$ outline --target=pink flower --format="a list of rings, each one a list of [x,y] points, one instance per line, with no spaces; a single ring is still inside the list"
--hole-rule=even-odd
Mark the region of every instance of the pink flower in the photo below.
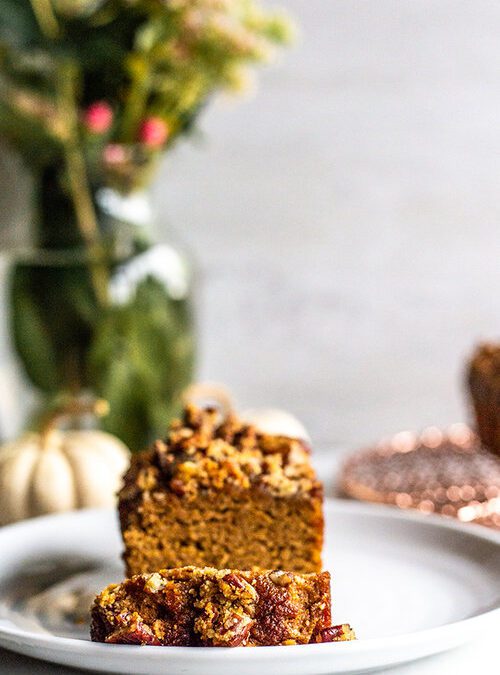
[[[122,145],[116,144],[108,144],[104,149],[103,153],[104,161],[108,164],[120,164],[124,162],[127,158],[127,154],[125,149]]]
[[[97,134],[101,134],[107,131],[111,126],[113,119],[113,113],[112,109],[108,103],[104,101],[98,101],[91,104],[83,113],[83,123],[89,132]]]
[[[139,130],[139,140],[145,145],[150,148],[157,148],[163,145],[167,139],[169,134],[169,130],[167,124],[159,117],[152,116],[145,119],[142,123]]]

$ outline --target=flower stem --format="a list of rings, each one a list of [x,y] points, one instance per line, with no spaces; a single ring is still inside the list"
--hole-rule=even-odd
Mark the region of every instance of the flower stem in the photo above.
[[[62,141],[67,175],[78,227],[87,250],[90,275],[98,303],[103,306],[108,305],[108,275],[99,234],[99,230],[87,174],[86,166],[80,142],[78,126],[78,113],[76,91],[76,84],[78,77],[78,69],[71,60],[63,58],[56,70],[56,91],[59,121],[64,131]],[[49,39],[56,39],[60,34],[60,28],[50,0],[30,0],[34,14],[42,32]]]
[[[88,254],[88,264],[97,300],[104,307],[108,302],[108,275],[95,211],[88,179],[85,161],[83,156],[79,137],[76,95],[77,69],[71,61],[63,61],[58,68],[57,79],[58,109],[60,117],[66,128],[63,143],[67,177],[75,212],[77,225],[79,229]]]
[[[56,39],[60,34],[59,25],[52,6],[51,0],[30,0],[34,14],[42,32],[48,39]]]
[[[131,72],[131,81],[127,97],[125,103],[121,127],[121,141],[127,143],[132,143],[136,140],[136,136],[139,123],[144,115],[146,107],[147,98],[149,93],[149,79],[150,75],[148,65],[146,61],[140,57],[135,57],[130,68]]]

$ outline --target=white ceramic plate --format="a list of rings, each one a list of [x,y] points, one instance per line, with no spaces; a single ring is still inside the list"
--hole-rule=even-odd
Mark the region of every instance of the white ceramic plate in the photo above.
[[[359,503],[330,500],[326,503],[327,533],[325,567],[334,571],[333,593],[335,623],[350,622],[360,638],[357,642],[300,646],[226,649],[218,648],[142,647],[90,643],[87,624],[74,625],[77,597],[87,606],[88,598],[109,582],[119,580],[122,574],[119,556],[121,547],[115,513],[107,511],[84,511],[36,519],[0,529],[0,645],[30,656],[82,668],[121,673],[180,673],[187,675],[233,675],[275,673],[286,674],[355,673],[385,667],[452,648],[473,638],[490,625],[500,626],[500,536],[478,526],[464,526],[448,520]]]

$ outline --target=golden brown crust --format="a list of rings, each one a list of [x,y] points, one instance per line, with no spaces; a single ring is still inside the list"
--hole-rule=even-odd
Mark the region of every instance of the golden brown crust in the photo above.
[[[186,567],[137,576],[118,585],[111,585],[96,598],[92,611],[91,637],[93,641],[157,645],[214,646],[248,646],[302,644],[312,642],[326,642],[355,639],[348,626],[331,627],[330,577],[328,573],[301,575],[278,570],[254,572],[225,569]]]
[[[162,567],[179,567],[191,565],[250,569],[254,567],[289,568],[298,572],[315,572],[321,570],[321,552],[323,540],[322,486],[316,478],[307,449],[301,441],[259,434],[253,427],[239,422],[234,416],[221,423],[215,410],[201,410],[190,406],[185,411],[184,420],[173,424],[166,440],[157,442],[150,451],[134,457],[119,496],[120,519],[125,546],[124,556],[128,575],[154,571]]]

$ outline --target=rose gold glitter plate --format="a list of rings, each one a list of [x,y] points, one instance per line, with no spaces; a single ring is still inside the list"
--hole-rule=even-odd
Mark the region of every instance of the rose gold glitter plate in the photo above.
[[[349,501],[327,500],[325,504],[326,526],[325,567],[333,572],[333,605],[335,622],[351,622],[359,639],[353,642],[278,647],[232,648],[144,647],[90,643],[85,609],[91,597],[107,583],[120,580],[123,572],[119,557],[122,547],[114,511],[83,511],[39,518],[0,529],[0,645],[13,651],[61,664],[102,672],[200,675],[265,675],[269,673],[312,675],[368,672],[375,669],[385,671],[389,666],[441,652],[485,634],[500,623],[500,535],[486,528],[475,527],[433,515],[425,516],[416,512]]]
[[[394,505],[404,509],[414,508],[424,513],[436,513],[457,518],[463,522],[472,522],[500,529],[500,456],[491,453],[482,446],[477,436],[465,424],[455,424],[445,431],[430,427],[418,435],[408,431],[399,433],[371,448],[357,452],[346,461],[340,476],[340,488],[343,494],[357,499]]]

